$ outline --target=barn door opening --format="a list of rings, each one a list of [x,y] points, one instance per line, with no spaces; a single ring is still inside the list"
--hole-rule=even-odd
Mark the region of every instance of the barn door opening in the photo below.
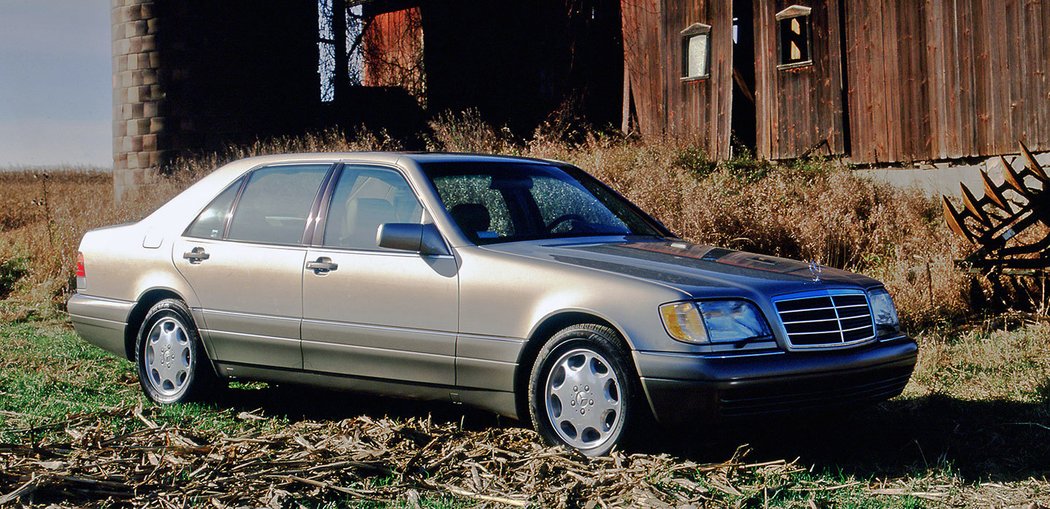
[[[755,54],[754,16],[752,0],[733,0],[733,73],[731,127],[731,144],[734,157],[743,153],[755,154],[757,143],[757,120],[755,98],[755,77],[756,73]]]

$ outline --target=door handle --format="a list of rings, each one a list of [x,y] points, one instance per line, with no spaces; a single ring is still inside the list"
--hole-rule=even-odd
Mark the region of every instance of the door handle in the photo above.
[[[183,258],[187,259],[191,264],[198,264],[204,260],[210,259],[210,254],[206,252],[203,247],[195,247],[191,251],[183,253]]]
[[[313,270],[315,274],[324,274],[338,269],[338,264],[334,262],[328,257],[320,257],[315,261],[310,261],[306,263],[306,269]]]

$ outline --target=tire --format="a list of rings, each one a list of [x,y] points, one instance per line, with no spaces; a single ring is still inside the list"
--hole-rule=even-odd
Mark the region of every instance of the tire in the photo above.
[[[172,404],[198,400],[218,386],[218,379],[204,349],[189,309],[182,301],[174,299],[164,299],[150,308],[138,332],[135,350],[135,358],[141,387],[148,398],[158,404]]]
[[[532,368],[528,389],[529,413],[534,428],[546,442],[552,445],[566,445],[588,456],[603,456],[621,443],[641,406],[636,400],[638,381],[628,352],[618,333],[609,327],[593,324],[578,324],[566,328],[553,335],[542,347]]]

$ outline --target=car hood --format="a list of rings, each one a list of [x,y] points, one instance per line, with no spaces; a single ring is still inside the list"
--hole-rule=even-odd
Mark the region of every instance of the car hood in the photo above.
[[[546,260],[561,264],[589,268],[652,281],[676,288],[695,297],[702,297],[739,295],[740,291],[757,292],[768,296],[824,289],[869,288],[881,285],[878,281],[864,276],[833,268],[816,265],[796,260],[685,242],[680,240],[638,241],[629,240],[580,243],[580,239],[573,240],[521,242],[486,246],[494,250]]]

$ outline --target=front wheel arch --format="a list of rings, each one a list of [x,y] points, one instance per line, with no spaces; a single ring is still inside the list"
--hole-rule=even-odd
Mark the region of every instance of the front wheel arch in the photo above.
[[[558,331],[544,342],[531,369],[526,394],[530,422],[547,444],[562,444],[577,448],[583,454],[588,456],[605,455],[613,448],[627,440],[639,424],[647,421],[648,406],[644,399],[639,378],[626,342],[616,330],[608,326],[587,322],[572,324]],[[604,407],[606,411],[598,415],[610,415],[610,421],[604,422],[604,416],[595,421],[593,415],[582,415],[587,411],[601,411]],[[608,388],[610,381],[614,390],[602,399],[600,386]],[[577,408],[570,409],[576,402],[580,403]],[[593,439],[585,438],[589,431]],[[562,382],[556,381],[560,372]],[[550,394],[557,394],[553,401]],[[577,409],[581,415],[574,416]]]
[[[528,397],[528,388],[530,375],[539,353],[545,343],[557,333],[567,327],[584,324],[594,324],[607,327],[616,332],[624,348],[629,352],[633,350],[623,331],[609,321],[590,313],[574,311],[567,311],[548,316],[535,328],[525,344],[519,356],[514,375],[514,386],[517,418],[525,423],[529,420]],[[633,358],[624,360],[629,363],[637,370]]]

